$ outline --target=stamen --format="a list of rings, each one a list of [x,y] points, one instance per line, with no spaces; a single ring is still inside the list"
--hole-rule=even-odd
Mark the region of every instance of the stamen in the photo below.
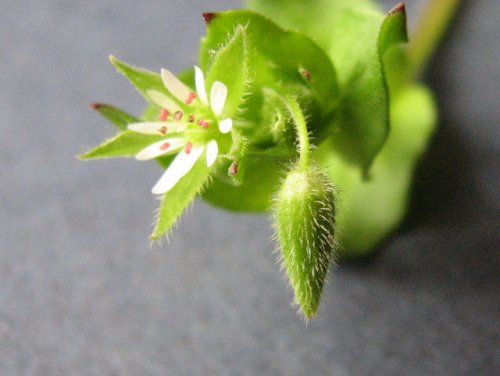
[[[168,118],[170,114],[168,110],[163,108],[160,110],[159,119],[162,121],[166,121]]]
[[[308,81],[311,81],[311,72],[309,70],[302,68],[300,68],[300,72],[303,77]]]
[[[160,150],[164,151],[168,149],[170,147],[170,143],[166,142],[161,145],[160,146]]]
[[[186,154],[190,154],[190,153],[192,149],[192,142],[187,142],[185,146],[184,151]]]
[[[194,115],[190,115],[188,119],[188,122],[193,123],[195,121],[195,117]]]
[[[159,128],[158,131],[160,133],[164,135],[166,134],[168,129],[167,130],[167,126],[163,126]]]
[[[205,129],[208,129],[209,127],[209,123],[206,121],[202,119],[199,119],[197,123],[200,126]]]
[[[177,121],[180,121],[181,120],[183,116],[183,112],[181,111],[176,111],[174,115],[174,119]]]
[[[239,166],[237,162],[235,161],[233,161],[229,168],[228,173],[231,176],[235,176],[238,172]]]
[[[185,104],[190,104],[192,103],[195,98],[196,100],[196,94],[194,92],[190,92],[187,97],[185,102],[187,103]]]

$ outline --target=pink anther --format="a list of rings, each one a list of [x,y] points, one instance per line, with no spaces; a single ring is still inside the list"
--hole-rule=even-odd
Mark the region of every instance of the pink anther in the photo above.
[[[188,97],[186,99],[186,104],[191,104],[196,97],[196,94],[194,92],[190,92],[188,95]]]
[[[168,149],[170,147],[170,143],[166,142],[162,144],[161,143],[160,150],[164,151]]]
[[[166,121],[168,118],[170,114],[168,110],[163,108],[160,110],[159,119],[162,121]]]
[[[208,129],[209,127],[209,123],[206,121],[202,119],[199,119],[197,123],[200,126],[205,129]]]

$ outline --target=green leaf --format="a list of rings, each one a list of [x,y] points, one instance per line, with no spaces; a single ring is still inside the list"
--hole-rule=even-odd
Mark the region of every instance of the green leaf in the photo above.
[[[188,174],[181,178],[177,184],[172,189],[165,193],[161,201],[160,207],[158,212],[156,225],[154,230],[150,237],[153,240],[157,240],[168,233],[168,232],[178,219],[182,213],[202,189],[208,178],[210,171],[206,164],[206,160],[203,155],[197,161]]]
[[[104,117],[121,130],[126,130],[128,124],[138,122],[138,119],[122,110],[115,107],[107,104],[98,103],[94,103],[90,106],[97,111]]]
[[[330,33],[335,26],[338,19],[346,9],[356,9],[360,11],[374,12],[379,10],[378,6],[371,0],[310,0],[306,1],[302,0],[247,0],[246,2],[249,8],[270,18],[284,29],[297,31],[306,35],[313,39],[317,44],[326,50],[334,42]],[[325,30],[325,25],[329,27]]]
[[[164,138],[161,136],[147,135],[127,130],[122,132],[93,149],[79,156],[80,159],[84,160],[101,158],[120,157],[133,157],[141,150],[147,146]]]
[[[341,257],[347,258],[365,255],[371,250],[399,224],[406,211],[414,169],[419,159],[424,153],[437,121],[435,104],[431,93],[424,87],[414,86],[406,89],[393,100],[391,111],[392,130],[386,143],[375,160],[371,170],[371,179],[367,182],[344,159],[332,153],[326,143],[315,152],[316,159],[320,160],[323,166],[329,169],[331,177],[339,189],[338,198],[339,205],[337,219],[339,243],[342,247],[339,251]]]
[[[332,147],[347,160],[360,166],[367,172],[373,160],[386,141],[389,130],[389,94],[384,70],[384,54],[396,43],[400,43],[406,40],[406,22],[404,8],[394,10],[385,18],[370,1],[342,1],[312,0],[307,2],[296,0],[280,0],[271,2],[260,0],[248,1],[252,8],[263,12],[284,27],[299,31],[310,37],[323,47],[336,68],[342,98],[335,120],[335,136],[332,140]],[[324,31],[324,25],[330,25],[328,32]]]
[[[241,104],[246,90],[246,86],[249,79],[248,52],[247,40],[245,28],[240,25],[236,27],[234,33],[226,44],[217,51],[209,70],[206,81],[207,88],[210,88],[215,81],[220,81],[224,83],[228,89],[228,93],[223,112],[222,117],[233,117]]]
[[[337,120],[340,130],[333,140],[333,147],[350,161],[360,165],[366,172],[370,167],[375,157],[385,142],[389,133],[389,94],[383,65],[385,52],[397,42],[405,40],[402,35],[406,36],[406,28],[405,23],[395,22],[401,20],[401,13],[389,15],[380,27],[380,18],[377,14],[354,11],[346,11],[341,19],[338,31],[343,30],[346,35],[342,40],[342,44],[334,52],[334,61],[340,72],[345,73],[344,97],[340,107],[341,111]],[[376,34],[380,36],[376,39],[372,38]],[[338,33],[335,37],[342,38]]]

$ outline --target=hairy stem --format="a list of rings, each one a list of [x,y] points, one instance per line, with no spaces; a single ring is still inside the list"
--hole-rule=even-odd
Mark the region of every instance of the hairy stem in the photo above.
[[[305,118],[301,109],[296,99],[292,95],[288,95],[283,98],[284,103],[290,114],[294,123],[299,143],[299,151],[300,159],[299,164],[301,168],[307,169],[310,164],[310,150],[309,137]]]
[[[408,46],[408,53],[410,65],[410,75],[415,78],[420,74],[444,35],[462,0],[429,0],[420,18],[417,22],[414,34]]]

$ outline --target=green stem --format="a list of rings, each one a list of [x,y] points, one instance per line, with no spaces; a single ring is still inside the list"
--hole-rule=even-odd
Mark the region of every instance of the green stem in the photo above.
[[[408,54],[410,66],[410,73],[412,77],[416,77],[420,74],[444,35],[462,0],[429,0],[419,20],[415,29],[414,35],[408,46]]]
[[[284,103],[291,115],[296,131],[299,143],[299,156],[300,154],[299,166],[304,169],[309,168],[310,162],[310,150],[309,137],[305,118],[299,104],[295,98],[291,95],[287,95],[283,100]]]

